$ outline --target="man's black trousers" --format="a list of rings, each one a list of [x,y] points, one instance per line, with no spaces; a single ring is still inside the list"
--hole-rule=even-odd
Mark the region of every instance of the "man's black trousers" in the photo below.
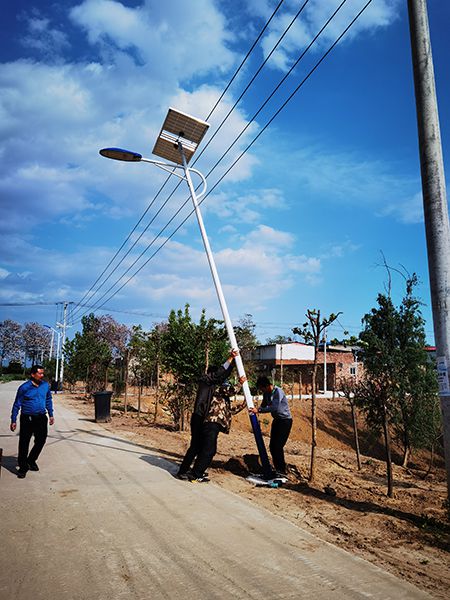
[[[286,466],[284,454],[284,447],[288,439],[292,426],[292,419],[285,419],[275,418],[272,423],[270,441],[270,450],[275,470],[280,473],[286,473]]]
[[[47,436],[47,426],[48,420],[46,414],[31,415],[21,414],[20,419],[19,447],[18,452],[18,466],[21,471],[27,471],[29,467],[29,463],[35,463],[41,451],[45,444]],[[34,434],[34,445],[29,453],[30,440]]]
[[[179,474],[185,474],[190,468],[194,460],[200,451],[202,444],[202,435],[203,417],[194,413],[192,414],[190,423],[191,429],[191,438],[190,445],[180,466],[179,470]]]
[[[196,478],[202,477],[207,468],[211,465],[213,458],[216,453],[218,436],[222,428],[218,423],[205,422],[202,427],[201,432],[202,441],[200,449],[192,470],[193,476]]]

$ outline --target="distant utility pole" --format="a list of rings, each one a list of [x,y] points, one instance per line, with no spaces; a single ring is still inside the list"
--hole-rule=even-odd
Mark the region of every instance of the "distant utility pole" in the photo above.
[[[422,185],[431,296],[441,406],[443,421],[444,446],[448,494],[450,499],[450,389],[448,372],[450,358],[450,230],[440,132],[433,65],[426,0],[408,0],[408,6],[417,116]]]
[[[61,385],[61,389],[62,389],[64,374],[64,345],[66,336],[67,320],[67,314],[68,302],[63,302],[63,323],[58,323],[62,330],[61,335],[61,347],[60,370],[60,374],[58,379]]]

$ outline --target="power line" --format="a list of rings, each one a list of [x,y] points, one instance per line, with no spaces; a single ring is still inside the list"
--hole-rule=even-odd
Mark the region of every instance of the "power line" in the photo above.
[[[77,304],[74,310],[74,314],[77,312],[78,308],[87,297],[91,291],[93,292],[90,297],[92,298],[95,293],[102,287],[100,286],[95,292],[93,289],[100,280],[111,265],[129,240],[140,224],[168,182],[171,176],[170,173],[164,182],[131,231],[102,272]],[[140,238],[140,236],[122,260],[117,265],[108,277],[115,271]]]
[[[213,140],[219,132],[226,121],[253,83],[263,68],[269,60],[302,12],[310,0],[306,0],[293,18],[266,58],[261,64],[235,102],[214,133],[208,140],[206,144],[201,151],[195,158],[193,165],[198,161]],[[288,74],[289,75],[298,63],[298,60],[292,69],[291,68]],[[251,124],[256,116],[256,114],[248,124],[247,127]],[[281,85],[286,77],[285,76],[279,85]],[[278,85],[274,92],[278,89]],[[245,128],[241,133],[241,135],[245,130]],[[240,138],[236,138],[235,142]],[[220,162],[222,160],[223,156],[219,161]],[[344,0],[345,3],[348,0]]]
[[[241,62],[238,68],[230,80],[222,93],[212,109],[209,113],[205,120],[208,121],[214,112],[220,102],[223,98],[226,93],[236,77],[254,49],[281,6],[285,0],[280,0],[279,3],[253,43],[251,47],[244,58]]]
[[[313,45],[324,30],[347,1],[343,0],[336,10],[335,10],[289,70],[282,78],[244,128],[205,176],[207,179],[221,162],[244,133],[280,87],[286,80],[307,52]],[[95,303],[98,304],[120,281],[134,266],[142,257],[183,209],[190,200],[189,196],[166,224],[153,239],[135,260]],[[271,55],[308,2],[310,0],[306,0],[302,6],[283,33],[278,41],[273,48],[270,54]],[[164,204],[165,205],[172,196],[181,183],[179,182]],[[209,193],[221,182],[224,176],[222,176]],[[186,219],[182,221],[181,226],[189,218],[193,211],[191,211]],[[230,171],[237,161],[235,161],[225,175]],[[242,155],[236,160],[239,160],[248,149],[248,146]],[[97,292],[109,278],[109,276],[98,289]],[[123,286],[121,286],[116,292],[120,291]],[[267,62],[267,58],[263,63],[263,65]],[[231,111],[227,115],[228,118]],[[178,227],[174,233],[180,228]],[[143,266],[149,262],[147,261]],[[242,98],[243,94],[239,97]],[[248,89],[247,87],[244,92]]]
[[[202,204],[244,155],[253,145],[298,92],[325,59],[372,2],[374,0],[368,0],[364,6],[351,21],[338,37],[293,91],[272,116],[266,124],[223,174],[209,191],[198,203]],[[136,270],[134,274],[123,283],[105,302],[106,303],[126,286],[148,263],[167,243],[179,230],[195,211],[191,210],[189,214],[183,220],[146,261]],[[189,197],[170,220],[158,234],[147,248],[137,259],[138,260],[161,234],[179,213],[189,200]],[[348,0],[343,0],[326,24],[314,38],[314,42],[330,21],[345,3]],[[109,291],[118,283],[123,276],[107,291]],[[215,164],[217,165],[222,158]],[[303,57],[305,52],[302,52]],[[311,43],[308,47],[310,49]]]
[[[78,308],[92,290],[91,299],[99,290],[120,265],[129,253],[135,246],[141,238],[143,234],[147,231],[151,224],[179,186],[179,183],[169,196],[153,219],[150,222],[137,239],[128,251],[101,285],[95,291],[93,289],[103,276],[122,250],[144,218],[170,179],[171,175],[170,173],[147,208],[113,257],[91,287],[84,295],[73,311],[74,316],[78,312]],[[221,94],[206,118],[207,121],[212,115],[228,90],[246,62],[259,41],[269,25],[284,2],[284,0],[280,0],[278,4],[270,17],[266,22],[255,40]]]

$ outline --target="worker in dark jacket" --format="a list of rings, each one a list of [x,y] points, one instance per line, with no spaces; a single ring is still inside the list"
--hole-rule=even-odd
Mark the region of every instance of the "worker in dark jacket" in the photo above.
[[[218,367],[214,366],[208,367],[207,372],[200,378],[193,411],[191,419],[191,438],[190,445],[180,466],[177,476],[181,479],[189,479],[188,472],[192,463],[199,452],[204,439],[202,428],[205,419],[209,412],[212,400],[216,387],[224,383],[231,373],[233,366],[234,357],[238,355],[238,351],[232,350],[227,360],[223,365]]]
[[[20,410],[20,426],[18,456],[18,463],[19,469],[17,473],[19,478],[24,478],[28,470],[39,471],[36,461],[46,442],[47,434],[48,412],[50,425],[54,424],[52,397],[49,384],[43,380],[44,376],[44,370],[42,366],[36,365],[31,368],[30,380],[24,383],[18,388],[15,400],[12,408],[10,428],[13,433],[16,429],[17,416]],[[29,453],[29,444],[34,434],[34,445]]]

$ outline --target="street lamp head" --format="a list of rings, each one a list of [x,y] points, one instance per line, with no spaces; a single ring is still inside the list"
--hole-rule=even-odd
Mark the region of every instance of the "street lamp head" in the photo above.
[[[142,160],[142,155],[138,153],[124,149],[118,148],[104,148],[99,151],[100,155],[111,159],[130,162],[138,162]]]

